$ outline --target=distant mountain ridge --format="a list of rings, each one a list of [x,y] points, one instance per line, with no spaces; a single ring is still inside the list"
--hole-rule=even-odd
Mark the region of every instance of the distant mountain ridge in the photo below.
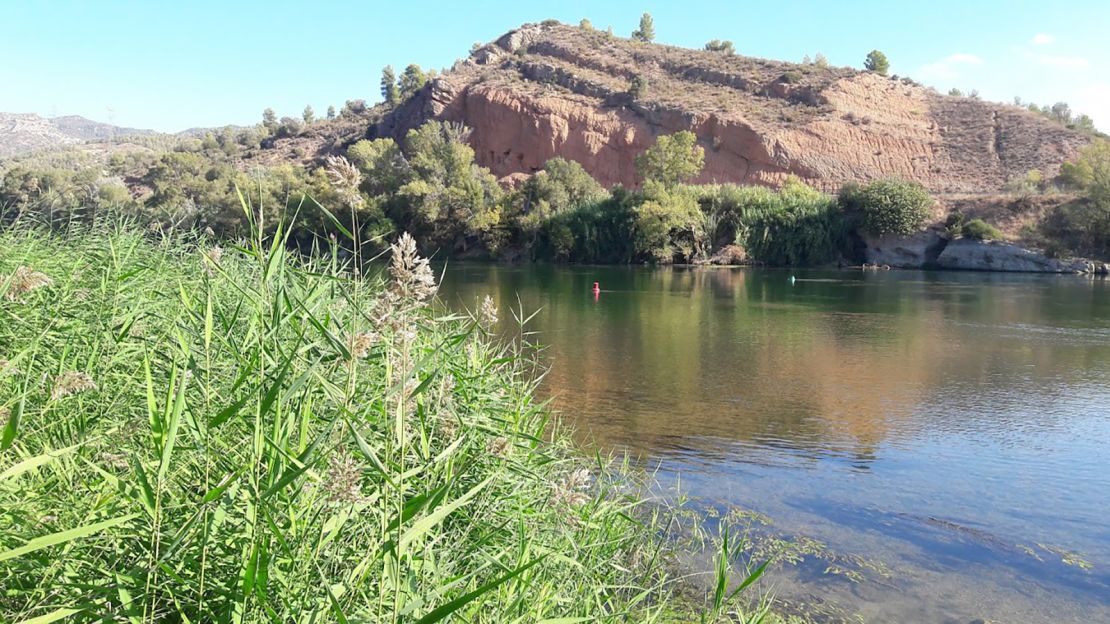
[[[48,118],[32,113],[8,113],[0,112],[0,158],[14,156],[31,152],[90,141],[101,141],[126,136],[159,134],[152,130],[123,127],[91,120],[84,117],[73,115]]]

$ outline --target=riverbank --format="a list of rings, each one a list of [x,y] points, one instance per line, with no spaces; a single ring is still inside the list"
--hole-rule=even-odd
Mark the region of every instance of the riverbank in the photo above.
[[[395,247],[387,281],[353,279],[335,257],[302,263],[287,257],[281,242],[224,249],[205,239],[173,235],[158,240],[105,225],[65,235],[16,228],[0,232],[0,420],[4,427],[0,455],[0,584],[0,620],[14,622],[73,620],[307,621],[432,622],[459,619],[474,622],[681,622],[736,617],[747,608],[746,594],[684,596],[669,568],[672,547],[660,537],[666,513],[640,514],[644,500],[627,494],[605,461],[580,455],[534,394],[529,360],[487,333],[499,312],[488,302],[469,315],[440,315],[428,308],[436,280],[407,237]],[[715,574],[733,588],[746,572],[727,543]]]

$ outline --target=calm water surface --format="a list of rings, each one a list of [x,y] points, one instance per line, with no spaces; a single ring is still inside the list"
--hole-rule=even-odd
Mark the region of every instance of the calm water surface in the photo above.
[[[740,506],[768,514],[781,535],[819,539],[834,552],[886,565],[889,576],[867,571],[863,583],[824,573],[827,561],[783,570],[773,579],[777,595],[881,622],[1110,622],[1110,282],[1090,278],[962,273],[796,271],[797,283],[788,283],[789,272],[772,270],[507,267],[462,264],[448,268],[441,293],[450,306],[470,305],[487,293],[499,303],[504,329],[512,332],[510,309],[540,310],[529,326],[544,344],[551,369],[542,388],[586,445],[632,453],[647,466],[658,467],[661,481],[721,508]],[[594,280],[604,289],[596,301],[589,291]]]

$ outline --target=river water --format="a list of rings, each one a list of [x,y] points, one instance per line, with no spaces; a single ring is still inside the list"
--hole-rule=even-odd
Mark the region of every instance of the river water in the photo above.
[[[505,334],[517,332],[510,309],[537,313],[528,325],[550,368],[541,389],[586,447],[631,454],[658,476],[664,492],[682,491],[706,508],[754,510],[774,520],[760,531],[791,541],[823,544],[798,564],[777,569],[770,580],[783,603],[804,603],[816,611],[880,622],[1110,622],[1110,282],[1086,277],[958,273],[522,266],[457,265],[447,268],[440,295],[450,307],[471,307],[487,293],[499,304]],[[595,280],[603,289],[595,299],[590,289]]]

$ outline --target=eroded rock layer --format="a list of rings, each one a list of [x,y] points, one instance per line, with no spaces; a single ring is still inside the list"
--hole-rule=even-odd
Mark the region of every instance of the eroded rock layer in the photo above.
[[[1087,141],[1083,136],[1021,108],[940,94],[911,82],[844,68],[794,64],[635,42],[565,25],[528,25],[476,50],[372,127],[370,136],[402,138],[405,132],[431,118],[460,122],[474,129],[471,140],[479,161],[500,177],[536,172],[552,156],[578,161],[603,185],[637,186],[634,159],[660,135],[689,129],[706,149],[705,168],[698,182],[724,182],[774,185],[795,174],[818,188],[833,191],[845,182],[892,176],[919,181],[935,193],[986,193],[998,190],[1010,179],[1034,168],[1051,175]],[[628,92],[634,76],[646,81],[646,89],[635,97]]]

